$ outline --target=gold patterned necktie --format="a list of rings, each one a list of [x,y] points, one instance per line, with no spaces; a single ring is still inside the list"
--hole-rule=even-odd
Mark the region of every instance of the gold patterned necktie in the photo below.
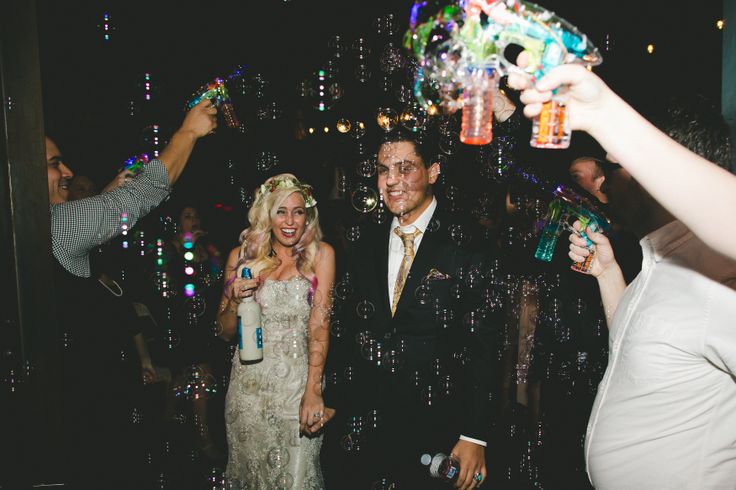
[[[404,254],[398,273],[393,293],[391,308],[392,317],[395,314],[396,308],[408,275],[414,256],[414,239],[422,233],[419,229],[409,233],[403,233],[399,227],[396,227],[393,232],[400,237],[403,243]]]

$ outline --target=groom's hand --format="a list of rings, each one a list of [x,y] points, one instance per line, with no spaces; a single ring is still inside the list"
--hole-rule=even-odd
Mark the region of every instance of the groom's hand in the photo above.
[[[484,446],[460,439],[456,444],[451,453],[460,464],[460,472],[455,487],[464,490],[469,490],[478,487],[486,478],[485,455]],[[480,481],[476,475],[481,475]]]

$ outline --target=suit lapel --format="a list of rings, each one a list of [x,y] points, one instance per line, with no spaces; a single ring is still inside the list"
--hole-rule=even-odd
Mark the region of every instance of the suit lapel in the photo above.
[[[375,266],[375,271],[378,283],[378,287],[380,299],[380,303],[383,309],[381,314],[389,318],[391,317],[391,310],[388,295],[388,269],[389,247],[389,237],[391,220],[388,220],[388,225],[381,226],[374,245],[374,249],[376,256]]]

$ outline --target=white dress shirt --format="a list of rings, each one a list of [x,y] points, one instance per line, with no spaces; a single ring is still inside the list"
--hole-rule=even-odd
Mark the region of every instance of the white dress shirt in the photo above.
[[[398,217],[394,217],[391,224],[389,234],[388,280],[388,290],[389,304],[391,304],[399,269],[404,256],[403,243],[401,239],[394,231],[395,228],[399,227],[403,233],[411,233],[418,230],[422,233],[414,239],[414,249],[415,257],[427,228],[437,206],[436,198],[433,196],[430,204],[415,221],[409,224],[400,227]],[[480,445],[485,447],[488,444],[484,441],[460,435],[460,439]]]
[[[588,474],[595,489],[711,489],[736,488],[736,305],[736,263],[715,252],[697,238],[680,221],[674,221],[641,239],[644,263],[641,272],[626,290],[616,310],[610,330],[608,367],[599,387],[588,425],[585,448]]]
[[[399,227],[403,233],[410,233],[418,230],[422,233],[414,239],[414,249],[415,257],[427,228],[437,206],[436,198],[433,196],[430,204],[414,222],[400,227],[398,217],[394,216],[390,227],[389,236],[388,279],[388,285],[389,305],[392,301],[399,269],[404,256],[404,252],[402,239],[394,232],[395,228]]]

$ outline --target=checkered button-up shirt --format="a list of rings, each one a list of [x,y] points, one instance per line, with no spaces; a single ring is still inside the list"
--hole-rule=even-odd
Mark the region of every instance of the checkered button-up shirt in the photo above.
[[[66,270],[79,277],[90,277],[89,251],[119,235],[126,229],[132,228],[140,218],[144,216],[166,199],[171,191],[167,172],[160,160],[153,160],[146,165],[141,173],[126,184],[104,193],[84,199],[51,205],[51,231],[53,255]]]

